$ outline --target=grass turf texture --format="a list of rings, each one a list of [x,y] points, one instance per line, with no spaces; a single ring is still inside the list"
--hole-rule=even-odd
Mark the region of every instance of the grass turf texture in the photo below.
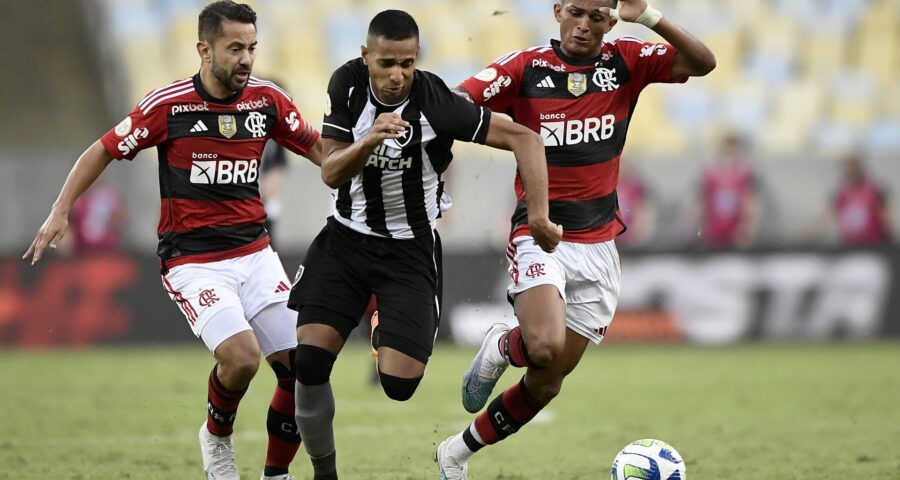
[[[689,479],[741,479],[900,478],[900,368],[900,344],[886,343],[843,345],[759,345],[710,349],[684,347],[610,346],[591,348],[550,407],[517,435],[476,455],[469,463],[472,480],[555,479],[606,479],[615,453],[628,442],[641,438],[660,438],[672,444],[686,458]],[[0,352],[3,391],[0,395],[0,479],[202,479],[197,431],[205,416],[206,380],[213,359],[198,346],[39,352]],[[460,379],[474,352],[441,345],[437,349],[417,394],[407,403],[392,402],[368,382],[372,367],[365,348],[356,344],[343,351],[332,378],[337,400],[336,429],[339,467],[344,480],[438,478],[431,457],[436,443],[465,426],[472,417],[463,412],[459,398]],[[275,380],[267,367],[263,366],[241,406],[234,439],[242,478],[259,479],[265,453],[265,414]],[[302,449],[291,472],[300,479],[312,477],[308,459]],[[518,380],[520,372],[510,368],[496,390]]]

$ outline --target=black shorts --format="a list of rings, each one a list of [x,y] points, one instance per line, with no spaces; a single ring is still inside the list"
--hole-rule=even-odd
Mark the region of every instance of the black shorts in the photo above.
[[[288,306],[299,312],[297,324],[325,324],[334,327],[345,340],[359,323],[373,293],[376,297],[379,323],[373,338],[373,345],[393,348],[424,363],[430,357],[439,323],[442,294],[441,246],[438,234],[434,230],[434,236],[407,240],[383,238],[357,232],[329,217],[327,224],[310,246],[302,267],[302,273],[292,289]]]

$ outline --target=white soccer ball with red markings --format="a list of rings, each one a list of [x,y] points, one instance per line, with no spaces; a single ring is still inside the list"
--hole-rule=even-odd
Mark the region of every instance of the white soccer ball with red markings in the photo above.
[[[642,439],[625,446],[615,457],[611,471],[611,480],[686,480],[686,466],[681,456],[672,446],[662,441],[654,439]]]

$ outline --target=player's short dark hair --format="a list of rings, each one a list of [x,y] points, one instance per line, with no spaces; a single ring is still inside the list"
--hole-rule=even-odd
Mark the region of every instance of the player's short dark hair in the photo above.
[[[256,25],[257,14],[251,7],[245,4],[239,4],[231,0],[220,0],[209,4],[202,10],[199,16],[198,27],[198,39],[205,41],[213,41],[219,37],[222,33],[222,24],[225,20],[240,23],[246,23]]]
[[[382,37],[388,40],[393,40],[397,41],[412,38],[419,38],[419,31],[417,23],[409,13],[399,10],[386,10],[377,14],[370,22],[368,31],[368,35],[372,37]]]

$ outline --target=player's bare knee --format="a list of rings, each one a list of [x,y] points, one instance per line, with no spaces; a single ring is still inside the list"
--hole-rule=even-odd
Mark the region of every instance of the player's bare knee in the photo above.
[[[542,340],[530,344],[526,343],[529,358],[537,367],[546,367],[552,364],[559,356],[562,352],[564,347],[564,343]]]

